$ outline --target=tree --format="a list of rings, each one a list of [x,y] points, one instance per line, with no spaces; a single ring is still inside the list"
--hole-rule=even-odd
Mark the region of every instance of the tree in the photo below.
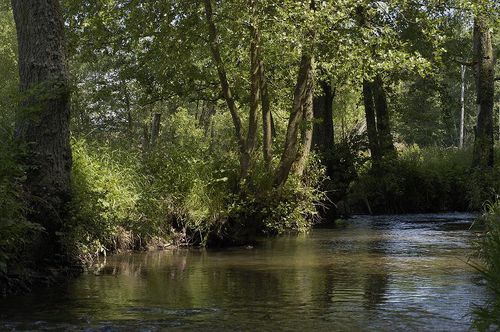
[[[333,111],[332,109],[335,92],[330,82],[322,81],[318,84],[322,91],[320,91],[321,95],[315,97],[313,105],[314,116],[315,122],[314,121],[313,144],[315,147],[322,155],[326,169],[326,175],[331,177],[333,174],[333,169],[335,165],[333,163],[333,150],[335,142],[334,132]]]
[[[66,217],[66,205],[71,198],[70,177],[72,160],[69,140],[70,94],[66,64],[63,22],[59,0],[34,0],[30,1],[12,0],[12,4],[16,26],[18,40],[20,85],[22,99],[16,116],[15,139],[27,149],[22,161],[26,170],[26,179],[24,187],[29,207],[29,220],[41,224],[47,232],[40,238],[39,245],[44,249],[35,254],[46,254],[57,249],[57,233],[61,228]]]
[[[485,14],[480,12],[476,14],[474,21],[474,33],[473,37],[474,61],[476,80],[476,86],[477,98],[476,102],[478,109],[478,117],[473,155],[473,167],[492,167],[494,163],[494,139],[493,126],[494,88],[494,59],[491,34]]]

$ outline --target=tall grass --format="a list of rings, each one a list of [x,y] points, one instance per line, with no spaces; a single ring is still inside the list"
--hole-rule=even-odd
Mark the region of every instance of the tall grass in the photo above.
[[[261,235],[278,234],[289,231],[305,231],[310,228],[316,215],[315,202],[319,201],[322,193],[317,189],[323,173],[318,161],[311,161],[304,182],[293,178],[281,189],[272,188],[271,176],[265,171],[263,160],[257,159],[255,171],[245,183],[238,183],[238,156],[223,144],[214,144],[213,139],[207,139],[205,130],[199,127],[186,110],[180,110],[170,115],[162,131],[162,136],[157,145],[145,151],[129,146],[120,146],[112,148],[107,144],[92,143],[82,139],[73,139],[73,188],[72,219],[66,226],[64,239],[71,256],[78,256],[84,263],[92,264],[95,258],[104,253],[125,249],[140,249],[152,246],[177,245],[201,245],[240,244],[250,241]]]
[[[486,230],[484,234],[478,242],[478,254],[484,266],[478,268],[486,280],[487,287],[492,293],[493,299],[483,307],[476,310],[474,324],[477,329],[481,331],[496,330],[500,329],[500,201],[489,206],[487,211],[480,220],[485,224]]]

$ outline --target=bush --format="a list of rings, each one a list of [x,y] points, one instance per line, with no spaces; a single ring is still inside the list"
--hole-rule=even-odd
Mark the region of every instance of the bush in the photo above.
[[[24,171],[16,162],[15,157],[17,152],[13,144],[10,140],[10,134],[2,128],[1,130],[0,137],[4,143],[0,145],[0,254],[0,291],[4,293],[21,286],[30,272],[25,267],[29,265],[29,262],[22,262],[27,259],[23,255],[26,248],[35,234],[42,230],[39,226],[29,222],[25,218],[25,212],[26,208],[22,194],[22,182],[24,179]]]
[[[288,232],[304,232],[309,230],[318,218],[317,204],[321,203],[325,198],[326,193],[319,189],[324,179],[324,169],[318,159],[313,156],[310,160],[302,180],[291,177],[282,188],[273,188],[269,174],[263,170],[255,172],[249,181],[248,188],[244,188],[239,195],[233,198],[227,212],[229,222],[224,231],[219,233],[233,241],[245,242],[263,235],[278,235]]]
[[[72,256],[76,256],[86,263],[91,263],[99,254],[122,249],[143,248],[152,243],[156,245],[174,241],[179,245],[238,244],[253,240],[256,236],[268,234],[280,234],[287,231],[304,231],[309,229],[316,214],[315,204],[321,197],[321,192],[316,189],[322,178],[323,171],[317,160],[311,161],[304,182],[292,179],[282,189],[273,189],[262,160],[257,160],[257,166],[246,184],[238,184],[238,156],[223,144],[213,144],[213,139],[206,139],[207,132],[198,126],[185,109],[181,109],[169,116],[156,146],[145,152],[135,151],[133,147],[119,147],[112,150],[108,144],[91,144],[81,139],[73,139],[73,185],[72,218],[65,230],[65,243]]]
[[[500,187],[500,176],[498,170],[482,171],[471,169],[471,151],[467,150],[433,148],[421,149],[416,146],[412,146],[401,152],[397,159],[384,160],[378,167],[372,167],[370,163],[364,164],[360,172],[359,180],[354,182],[350,190],[348,200],[355,210],[362,211],[370,210],[374,213],[406,213],[480,210],[485,202],[494,198]]]
[[[65,239],[66,245],[71,255],[80,258],[83,262],[91,263],[98,254],[116,250],[132,248],[135,244],[135,236],[140,228],[139,224],[143,219],[140,213],[138,203],[140,199],[140,178],[132,161],[135,157],[129,152],[125,153],[107,148],[94,146],[83,140],[72,140],[73,156],[73,166],[72,181],[73,199],[71,204],[72,218],[67,224],[65,231],[66,235]]]

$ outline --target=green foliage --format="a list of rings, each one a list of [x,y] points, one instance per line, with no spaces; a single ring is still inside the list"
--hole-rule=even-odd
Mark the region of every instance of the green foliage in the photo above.
[[[17,283],[16,279],[21,277],[25,272],[24,267],[27,263],[22,261],[24,259],[23,254],[35,234],[43,230],[38,226],[27,221],[25,217],[26,208],[22,194],[21,183],[25,180],[23,170],[16,162],[15,157],[18,151],[15,148],[9,137],[2,132],[0,138],[3,142],[0,146],[0,252],[0,292],[7,292],[12,283]],[[8,277],[15,274],[16,278]]]
[[[274,190],[268,173],[264,171],[263,161],[259,160],[257,169],[242,189],[238,189],[238,158],[235,152],[225,149],[225,143],[215,144],[214,140],[223,139],[215,137],[208,139],[206,130],[196,122],[186,109],[179,108],[176,112],[167,117],[157,145],[146,152],[135,151],[134,147],[118,146],[113,148],[81,139],[73,139],[73,188],[72,219],[65,229],[65,242],[72,255],[87,263],[92,263],[97,256],[108,251],[146,247],[150,244],[166,244],[173,241],[180,245],[193,244],[197,245],[243,243],[263,234],[279,234],[289,231],[307,231],[316,215],[315,203],[321,199],[322,193],[317,189],[322,178],[323,170],[318,161],[311,160],[305,178],[301,180],[293,179],[282,188]],[[225,114],[214,118],[215,125],[223,125]],[[218,128],[223,133],[225,128]]]
[[[129,153],[125,153],[106,147],[93,145],[83,140],[73,140],[73,163],[72,186],[73,190],[72,213],[72,218],[66,226],[66,235],[65,242],[72,255],[78,257],[85,262],[91,262],[95,256],[108,250],[126,249],[131,248],[134,244],[132,236],[129,232],[136,229],[141,217],[138,207],[138,202],[140,198],[140,185],[139,176],[134,167],[134,156]]]
[[[224,218],[225,200],[231,193],[231,183],[236,182],[237,157],[233,152],[224,151],[224,146],[211,144],[204,129],[197,125],[192,116],[183,108],[168,117],[157,147],[144,156],[144,162],[140,171],[147,176],[141,201],[143,211],[155,211],[149,214],[149,223],[155,227],[171,227],[182,236],[181,241],[189,242],[194,241],[204,243],[209,234],[216,226],[217,222]]]
[[[369,164],[365,164],[361,170],[359,180],[355,182],[351,188],[348,199],[352,205],[361,210],[371,209],[375,213],[401,213],[480,210],[485,201],[493,199],[496,193],[500,192],[500,178],[497,170],[485,171],[470,170],[471,151],[467,150],[432,148],[421,149],[415,145],[401,152],[399,158],[392,160],[386,160],[377,167],[373,167]]]
[[[251,240],[260,235],[277,235],[289,232],[307,232],[318,219],[317,205],[325,198],[325,193],[319,189],[324,179],[324,167],[317,158],[312,157],[309,161],[306,171],[302,179],[291,178],[282,188],[274,188],[269,180],[269,174],[264,171],[254,173],[249,182],[248,187],[233,199],[228,209],[229,226],[225,230],[223,235],[228,236],[234,240]]]
[[[479,257],[484,265],[477,267],[485,278],[487,282],[487,286],[491,291],[494,299],[484,307],[476,309],[475,313],[474,326],[480,331],[488,331],[500,328],[500,237],[500,204],[497,200],[497,202],[489,206],[487,211],[480,220],[486,227],[486,231],[478,241],[477,246]]]

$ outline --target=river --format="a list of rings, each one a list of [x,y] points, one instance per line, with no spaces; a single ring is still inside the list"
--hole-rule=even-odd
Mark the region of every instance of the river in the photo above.
[[[215,250],[189,249],[143,253],[127,253],[109,257],[99,274],[85,274],[64,286],[0,300],[0,330],[101,331],[168,331],[173,330],[228,331],[304,331],[308,330],[351,331],[466,331],[471,329],[471,313],[477,305],[483,304],[488,295],[481,278],[467,263],[471,251],[471,244],[477,234],[468,229],[475,216],[467,214],[437,214],[439,215],[358,216],[346,221],[345,226],[334,229],[316,229],[305,235],[282,237],[262,240],[256,246]]]

